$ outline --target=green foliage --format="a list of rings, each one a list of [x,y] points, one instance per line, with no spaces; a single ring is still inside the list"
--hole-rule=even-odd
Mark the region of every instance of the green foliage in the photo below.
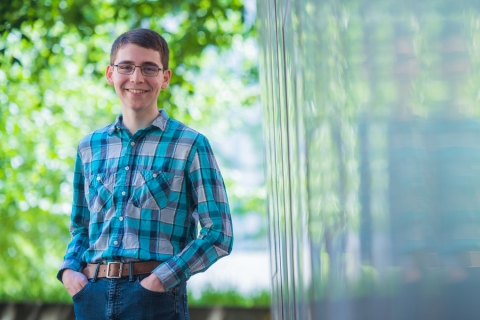
[[[218,47],[230,47],[234,35],[246,35],[249,31],[243,26],[243,4],[237,0],[209,1],[169,1],[158,5],[152,2],[141,2],[133,0],[109,1],[96,1],[64,0],[22,1],[16,0],[9,3],[2,2],[0,6],[0,33],[2,37],[0,48],[2,70],[10,70],[10,74],[6,72],[6,78],[14,83],[30,82],[34,87],[46,77],[58,83],[62,80],[73,80],[79,77],[89,80],[102,78],[105,66],[108,62],[108,55],[112,41],[123,32],[136,27],[148,27],[160,32],[170,45],[171,54],[170,69],[181,71],[174,73],[173,84],[189,92],[193,92],[193,87],[181,70],[198,70],[200,54],[204,48],[210,45]],[[167,91],[160,99],[161,104],[170,106],[170,110],[178,108],[170,99],[170,95]],[[53,70],[58,70],[58,74],[51,78]],[[40,87],[38,93],[45,92],[45,88]],[[36,101],[37,106],[43,102],[41,98]],[[104,86],[103,82],[94,84]]]
[[[138,27],[152,28],[162,34],[170,44],[171,54],[170,68],[175,71],[170,90],[162,93],[159,99],[159,106],[166,108],[170,115],[188,123],[193,119],[187,106],[177,104],[170,92],[180,92],[186,96],[193,95],[194,88],[189,75],[200,69],[201,53],[208,46],[228,48],[235,37],[246,37],[250,31],[243,25],[243,4],[240,0],[185,1],[175,0],[162,3],[132,0],[107,1],[89,0],[49,0],[27,1],[13,0],[0,3],[0,220],[0,300],[45,301],[71,301],[55,275],[70,237],[68,233],[73,161],[78,140],[92,130],[112,122],[120,110],[114,90],[104,80],[104,70],[109,61],[110,45],[116,37],[127,30]],[[212,116],[206,105],[199,111],[207,123]]]
[[[201,296],[197,298],[189,294],[188,297],[189,305],[194,306],[214,306],[218,305],[227,306],[236,306],[248,308],[255,307],[266,307],[270,305],[270,293],[267,291],[262,291],[252,294],[249,296],[244,296],[233,289],[219,290],[209,287],[204,291],[202,292]]]

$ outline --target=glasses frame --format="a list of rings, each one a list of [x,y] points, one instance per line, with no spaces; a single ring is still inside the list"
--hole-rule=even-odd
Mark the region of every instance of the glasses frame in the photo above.
[[[157,66],[153,65],[142,65],[138,66],[133,64],[125,63],[122,63],[118,64],[114,64],[111,66],[116,67],[117,67],[117,71],[119,74],[126,75],[130,75],[134,73],[137,67],[140,68],[142,75],[149,77],[154,77],[158,75],[160,71],[165,71],[168,69],[161,68]],[[121,73],[118,68],[119,65],[126,65],[133,66],[132,72],[128,73]],[[153,68],[157,67],[158,69],[156,74],[154,75],[148,75],[144,73],[144,68],[146,67]]]

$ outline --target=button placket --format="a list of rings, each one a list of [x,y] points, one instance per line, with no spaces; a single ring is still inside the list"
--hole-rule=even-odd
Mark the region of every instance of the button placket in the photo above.
[[[126,225],[128,220],[126,220],[127,215],[126,211],[128,207],[129,202],[133,201],[131,197],[135,196],[134,186],[133,184],[136,178],[137,170],[135,163],[137,162],[136,158],[137,158],[143,135],[145,129],[141,129],[136,133],[129,137],[126,143],[122,143],[124,152],[122,154],[119,167],[124,169],[126,179],[122,185],[121,193],[123,197],[122,202],[124,204],[116,217],[118,218],[117,222],[121,226]],[[118,242],[122,242],[121,238],[123,235],[123,227],[120,226]],[[136,143],[140,140],[140,144]],[[132,166],[128,165],[132,163]]]

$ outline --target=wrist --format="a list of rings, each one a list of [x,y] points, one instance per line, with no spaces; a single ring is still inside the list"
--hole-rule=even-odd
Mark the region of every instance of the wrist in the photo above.
[[[65,276],[69,276],[67,275],[72,271],[73,271],[72,269],[68,268],[61,270],[60,273],[60,278],[63,283],[64,281]]]

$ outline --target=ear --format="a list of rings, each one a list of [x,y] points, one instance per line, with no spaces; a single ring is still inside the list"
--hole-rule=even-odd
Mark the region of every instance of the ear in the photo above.
[[[107,65],[106,70],[105,76],[106,76],[107,83],[112,86],[114,85],[113,78],[114,67],[110,65]]]
[[[163,72],[163,82],[161,87],[162,89],[166,89],[168,86],[171,79],[172,73],[173,72],[169,69]]]

